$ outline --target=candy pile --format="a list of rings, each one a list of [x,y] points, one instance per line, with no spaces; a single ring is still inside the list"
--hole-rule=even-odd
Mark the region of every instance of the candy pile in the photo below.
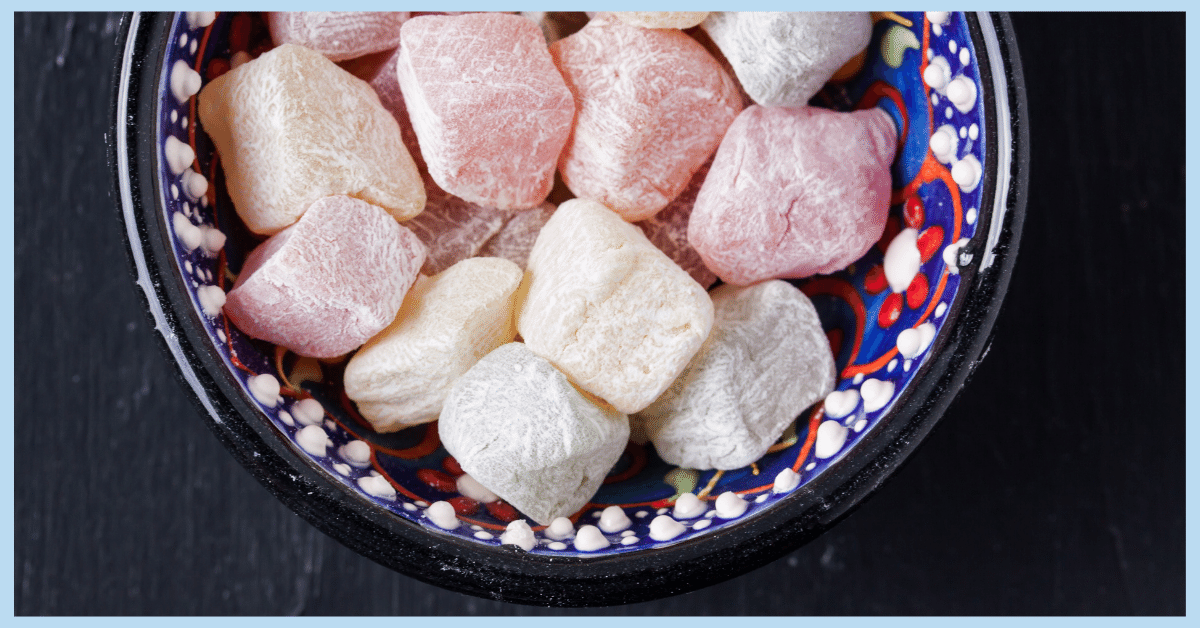
[[[294,13],[266,16],[275,47],[213,78],[198,94],[199,118],[217,149],[236,211],[249,229],[268,238],[247,257],[223,310],[241,331],[310,358],[343,359],[345,393],[378,432],[436,421],[442,442],[464,471],[466,490],[486,501],[504,500],[541,525],[572,514],[589,502],[631,438],[649,441],[667,463],[695,469],[737,469],[757,461],[805,408],[829,394],[835,387],[834,356],[808,297],[784,280],[839,270],[859,258],[884,233],[897,128],[882,109],[842,113],[806,106],[807,100],[867,45],[872,25],[866,13],[755,14],[634,12],[597,14],[581,28],[545,14]]]

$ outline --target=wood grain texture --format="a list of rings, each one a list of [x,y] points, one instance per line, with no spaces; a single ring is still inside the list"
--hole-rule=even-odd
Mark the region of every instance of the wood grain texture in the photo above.
[[[583,611],[515,606],[447,592],[382,568],[319,533],[271,497],[209,434],[158,349],[129,276],[104,147],[117,18],[102,14],[17,14],[15,23],[16,337],[14,591],[17,615],[336,614],[576,615],[581,614],[1181,614],[1184,610],[1184,119],[1182,14],[1023,14],[1013,17],[1028,81],[1033,154],[1030,201],[1017,267],[989,354],[933,434],[900,472],[849,518],[814,542],[757,571],[698,592],[645,604]]]

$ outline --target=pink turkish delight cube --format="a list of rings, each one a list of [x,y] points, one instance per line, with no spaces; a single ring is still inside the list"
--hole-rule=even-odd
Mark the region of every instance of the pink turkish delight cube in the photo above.
[[[397,64],[398,82],[429,173],[442,189],[468,201],[501,209],[526,209],[538,206],[551,191],[555,166],[567,138],[574,113],[574,100],[551,60],[542,33],[532,21],[514,14],[473,13],[457,16],[420,16],[409,20],[401,29],[401,45]]]
[[[393,48],[399,44],[400,27],[409,17],[409,12],[267,12],[266,19],[272,40],[277,45],[289,43],[304,46],[320,53],[333,61],[342,61]]]
[[[347,196],[333,196],[316,201],[297,222],[264,241],[247,257],[232,291],[227,296],[223,312],[235,326],[252,337],[275,343],[305,357],[333,358],[354,350],[393,321],[425,258],[425,249],[417,237],[381,208]]]
[[[396,119],[400,127],[403,141],[414,157],[423,179],[426,193],[426,203],[423,212],[403,223],[414,232],[427,247],[427,256],[422,272],[431,276],[440,273],[460,261],[476,255],[503,256],[484,253],[481,249],[494,237],[498,237],[510,221],[521,224],[534,220],[542,213],[539,209],[524,211],[512,211],[483,206],[460,198],[442,190],[429,175],[427,167],[420,153],[419,142],[408,115],[396,68],[399,54],[397,50],[370,83],[383,105]],[[522,215],[527,213],[536,215],[521,219]],[[526,248],[524,258],[529,254]],[[544,224],[545,218],[538,224]]]
[[[682,191],[692,176],[711,155],[742,106],[735,81],[701,45],[677,29],[646,29],[628,24],[610,14],[602,13],[573,35],[552,44],[550,51],[574,95],[578,112],[574,129],[559,164],[563,180],[576,196],[600,201],[629,221],[643,220],[657,213]]]
[[[861,257],[882,235],[887,216],[891,189],[890,167],[897,147],[896,125],[886,111],[875,109],[845,113],[812,107],[764,107],[756,105],[745,110],[729,128],[698,195],[689,223],[688,239],[714,273],[729,284],[746,285],[770,278],[797,278],[840,270]]]

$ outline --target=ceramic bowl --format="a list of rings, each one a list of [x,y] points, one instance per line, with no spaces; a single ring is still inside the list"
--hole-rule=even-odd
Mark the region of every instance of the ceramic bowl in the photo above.
[[[506,523],[519,515],[511,507],[473,503],[457,493],[458,467],[439,444],[436,423],[385,435],[372,433],[340,390],[338,365],[307,361],[240,333],[213,305],[256,240],[241,225],[223,188],[222,177],[185,81],[205,81],[230,63],[230,28],[250,29],[252,43],[267,38],[259,17],[221,13],[131,14],[124,22],[114,106],[112,162],[137,285],[168,355],[208,424],[227,447],[272,493],[324,532],[388,567],[450,589],[501,600],[544,605],[607,605],[641,601],[699,588],[753,569],[809,541],[843,517],[894,472],[932,428],[985,352],[1013,264],[1024,211],[1028,138],[1021,71],[1010,22],[1004,14],[902,13],[877,20],[863,70],[848,83],[827,86],[813,102],[840,110],[879,105],[895,118],[902,142],[893,168],[894,194],[886,240],[906,227],[917,230],[925,253],[918,280],[901,294],[878,282],[884,241],[843,272],[793,282],[815,303],[837,358],[839,394],[799,415],[792,430],[755,466],[721,474],[671,467],[646,446],[630,445],[589,505],[572,518],[575,528],[597,523],[602,509],[616,504],[629,517],[629,527],[604,534],[610,545],[598,551],[578,551],[571,541],[535,526],[538,543],[530,552],[499,542]],[[673,500],[687,491],[704,495],[705,513],[680,520],[682,532],[668,540],[651,539],[648,526],[658,515],[674,516]],[[451,531],[432,524],[425,510],[436,501],[457,502],[460,525]],[[744,513],[726,518],[712,500],[732,490],[746,503]],[[166,157],[182,143],[193,149],[196,159],[183,170]],[[973,99],[947,97],[948,80],[974,91]],[[798,482],[775,482],[785,468],[798,473]]]

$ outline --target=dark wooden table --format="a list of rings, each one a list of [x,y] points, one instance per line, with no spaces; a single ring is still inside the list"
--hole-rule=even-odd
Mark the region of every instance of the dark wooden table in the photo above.
[[[814,542],[755,572],[692,594],[640,605],[582,611],[522,607],[453,594],[384,569],[326,537],[277,502],[227,453],[200,420],[156,343],[130,282],[104,148],[118,17],[104,14],[17,14],[15,24],[15,328],[15,609],[17,614],[122,614],[1180,614],[1185,611],[1184,224],[1184,20],[1182,14],[1022,14],[1014,17],[1027,78],[1033,137],[1030,200],[1018,262],[991,351],[940,425],[900,472],[849,518]]]

